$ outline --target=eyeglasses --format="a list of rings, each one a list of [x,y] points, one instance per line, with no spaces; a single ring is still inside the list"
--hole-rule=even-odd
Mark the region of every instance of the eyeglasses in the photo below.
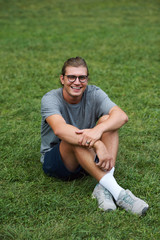
[[[76,81],[77,77],[78,79],[81,83],[85,83],[88,79],[88,76],[86,75],[74,76],[76,75],[63,75],[67,77],[68,81],[72,83]]]

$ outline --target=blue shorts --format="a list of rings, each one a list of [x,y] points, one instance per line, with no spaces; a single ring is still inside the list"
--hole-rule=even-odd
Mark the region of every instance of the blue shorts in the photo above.
[[[71,180],[88,175],[80,165],[74,172],[69,171],[65,166],[63,162],[60,154],[59,147],[60,143],[59,143],[55,145],[54,146],[50,151],[49,151],[45,153],[44,158],[43,169],[46,175],[54,177],[64,180]]]

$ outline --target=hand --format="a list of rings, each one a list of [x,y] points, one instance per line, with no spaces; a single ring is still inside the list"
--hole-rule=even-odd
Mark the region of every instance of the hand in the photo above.
[[[97,140],[98,141],[101,138],[102,134],[102,132],[95,127],[96,128],[89,129],[77,130],[75,133],[80,135],[79,140],[79,145],[85,146],[89,148],[93,147],[93,146]]]
[[[111,155],[108,152],[106,148],[106,147],[102,141],[97,141],[94,145],[95,150],[97,155],[99,159],[99,162],[95,164],[100,168],[102,169],[100,170],[106,171],[110,171],[114,165],[113,159]]]

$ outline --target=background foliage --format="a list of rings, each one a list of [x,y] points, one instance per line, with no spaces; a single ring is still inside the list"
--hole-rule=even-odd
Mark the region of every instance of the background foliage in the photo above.
[[[0,240],[24,240],[83,239],[100,240],[104,239],[111,240],[143,240],[158,240],[160,236],[159,227],[159,145],[159,119],[160,115],[159,96],[160,57],[159,52],[160,30],[160,4],[158,0],[151,1],[147,0],[122,1],[114,0],[83,0],[79,1],[71,0],[0,0],[0,76],[1,86],[0,99],[1,103],[0,110],[1,115],[0,119],[1,131],[0,137],[1,159],[1,198],[0,202],[1,208],[1,219]],[[106,213],[98,210],[96,201],[90,199],[96,181],[89,176],[83,179],[70,182],[64,182],[46,177],[42,172],[40,160],[40,126],[41,122],[40,111],[41,97],[51,89],[59,87],[59,75],[64,61],[73,56],[81,56],[85,58],[89,66],[91,79],[89,84],[96,84],[106,91],[112,100],[118,104],[129,115],[129,122],[120,131],[120,145],[115,174],[117,180],[123,187],[131,189],[134,193],[148,202],[150,206],[147,216],[140,218],[124,211],[119,209],[114,212]]]

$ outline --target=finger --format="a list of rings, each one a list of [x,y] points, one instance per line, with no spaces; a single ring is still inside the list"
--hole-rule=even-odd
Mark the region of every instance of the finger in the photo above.
[[[112,157],[109,162],[108,160],[109,164],[108,171],[110,171],[113,167],[114,166],[113,163]]]
[[[108,171],[108,169],[106,169],[106,167],[101,168],[103,167],[100,168],[104,171]]]
[[[94,144],[96,141],[91,140],[89,146],[91,149],[94,145]]]
[[[86,139],[85,141],[84,136],[81,143],[82,146],[86,146]]]
[[[93,146],[92,141],[91,141],[88,147],[89,149],[93,148]]]
[[[101,168],[103,163],[103,161],[99,161],[96,165]]]
[[[108,170],[109,171],[113,168],[111,167],[113,166],[109,165]]]
[[[101,166],[101,168],[105,168],[106,164],[104,161]]]
[[[107,161],[104,168],[105,170],[109,170],[110,166],[110,165],[109,161]]]
[[[80,137],[78,141],[79,145],[82,145],[83,139],[83,137]]]
[[[100,167],[100,162],[99,162],[95,164],[98,165],[96,166]]]
[[[90,140],[85,137],[83,137],[82,145],[85,146],[89,146],[90,142]]]
[[[90,147],[90,140],[87,140],[85,144],[87,147]]]

